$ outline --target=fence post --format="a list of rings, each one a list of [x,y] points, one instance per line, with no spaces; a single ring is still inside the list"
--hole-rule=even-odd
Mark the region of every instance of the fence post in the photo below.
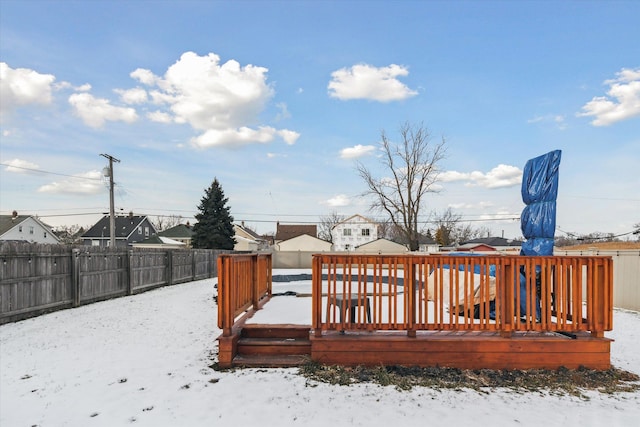
[[[197,276],[196,271],[196,260],[198,252],[196,249],[195,251],[191,251],[192,257],[192,281],[195,281]]]
[[[71,273],[72,293],[73,299],[72,303],[73,307],[78,307],[80,300],[80,281],[79,274],[80,270],[79,265],[79,257],[80,249],[73,249],[71,255],[71,265],[72,263]]]
[[[169,286],[173,284],[173,251],[169,250],[166,251],[167,265],[167,285],[170,285]]]
[[[133,250],[126,251],[126,258],[127,256],[126,263],[127,266],[126,271],[126,295],[131,295],[134,287],[132,282],[134,277],[132,273],[133,272],[132,263],[134,258],[133,251]]]

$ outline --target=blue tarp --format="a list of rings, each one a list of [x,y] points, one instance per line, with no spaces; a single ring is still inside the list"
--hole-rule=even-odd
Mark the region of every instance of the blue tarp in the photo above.
[[[523,201],[526,205],[521,216],[521,229],[526,240],[522,246],[521,255],[534,256],[548,256],[553,255],[554,239],[556,224],[556,202],[558,190],[558,180],[561,151],[555,150],[541,156],[531,159],[526,163],[523,175],[521,191]],[[520,297],[520,310],[522,315],[526,315],[526,280],[524,272],[521,272],[519,285]],[[536,300],[536,316],[540,320],[540,312],[539,301]],[[518,284],[514,284],[518,293]]]

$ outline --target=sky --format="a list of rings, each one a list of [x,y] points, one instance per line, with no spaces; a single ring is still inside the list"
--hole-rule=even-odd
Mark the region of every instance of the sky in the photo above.
[[[405,391],[373,384],[332,385],[308,380],[295,369],[246,369],[215,371],[209,367],[217,358],[216,338],[222,333],[216,325],[217,308],[212,299],[214,278],[166,287],[143,293],[47,314],[39,317],[0,326],[0,424],[8,426],[106,426],[264,426],[424,426],[427,419],[441,425],[541,426],[566,426],[599,427],[604,426],[636,426],[640,413],[640,392],[614,393],[584,391],[584,398],[548,392],[517,391],[504,388],[475,390],[416,387]],[[640,374],[640,316],[637,312],[614,309],[614,330],[605,334],[611,339],[611,362],[614,367]],[[279,323],[310,322],[310,298],[276,296],[250,320],[261,323],[271,320]],[[288,284],[274,283],[274,293],[289,289]],[[273,274],[292,273],[296,270],[275,270]]]
[[[556,236],[610,233],[626,238],[640,220],[640,55],[640,2],[380,1],[26,1],[0,0],[0,214],[38,214],[48,225],[91,225],[109,210],[108,180],[104,173],[108,154],[118,160],[113,167],[116,212],[165,217],[178,216],[192,223],[204,191],[218,178],[234,218],[261,233],[274,233],[277,223],[318,223],[323,216],[360,214],[382,221],[385,214],[368,209],[372,201],[362,195],[366,188],[356,169],[359,162],[381,179],[390,176],[381,164],[381,134],[398,143],[400,126],[407,123],[429,129],[432,145],[445,141],[448,155],[438,163],[439,181],[421,208],[420,228],[433,228],[433,219],[450,208],[465,224],[490,230],[493,236],[520,238],[521,180],[526,161],[555,149],[562,150],[557,208]]]

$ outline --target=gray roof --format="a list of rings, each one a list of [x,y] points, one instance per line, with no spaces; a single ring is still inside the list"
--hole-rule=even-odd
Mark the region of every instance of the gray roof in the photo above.
[[[115,235],[116,239],[128,238],[147,217],[145,216],[127,215],[129,216],[115,216]],[[109,216],[105,216],[81,236],[84,238],[110,238],[110,220]],[[150,222],[147,222],[151,228],[150,233],[155,235],[155,230]]]
[[[159,236],[167,237],[172,239],[179,238],[185,239],[190,238],[194,235],[193,226],[183,224],[179,224],[175,226],[165,230],[158,233]]]
[[[494,247],[501,247],[510,246],[521,247],[522,242],[504,238],[500,237],[488,237],[484,238],[478,238],[470,240],[463,242],[463,245],[471,243],[476,244],[483,244],[488,245]]]
[[[30,217],[29,215],[19,215],[15,217],[11,215],[0,215],[0,235],[2,235],[17,225],[24,221]]]

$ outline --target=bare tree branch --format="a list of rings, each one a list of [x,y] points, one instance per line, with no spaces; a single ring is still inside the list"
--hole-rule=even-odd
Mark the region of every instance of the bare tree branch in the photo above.
[[[372,197],[371,209],[386,212],[391,222],[404,236],[409,243],[410,250],[414,251],[418,249],[418,221],[420,213],[425,203],[425,194],[437,192],[434,184],[438,182],[439,174],[438,164],[446,155],[446,143],[444,139],[439,143],[432,145],[430,132],[422,124],[412,125],[407,122],[400,127],[399,132],[401,140],[397,145],[390,142],[385,132],[381,132],[381,148],[384,153],[381,162],[385,170],[389,173],[390,177],[375,178],[368,168],[361,163],[357,164],[357,170],[360,176],[365,182],[367,189],[363,195]]]

